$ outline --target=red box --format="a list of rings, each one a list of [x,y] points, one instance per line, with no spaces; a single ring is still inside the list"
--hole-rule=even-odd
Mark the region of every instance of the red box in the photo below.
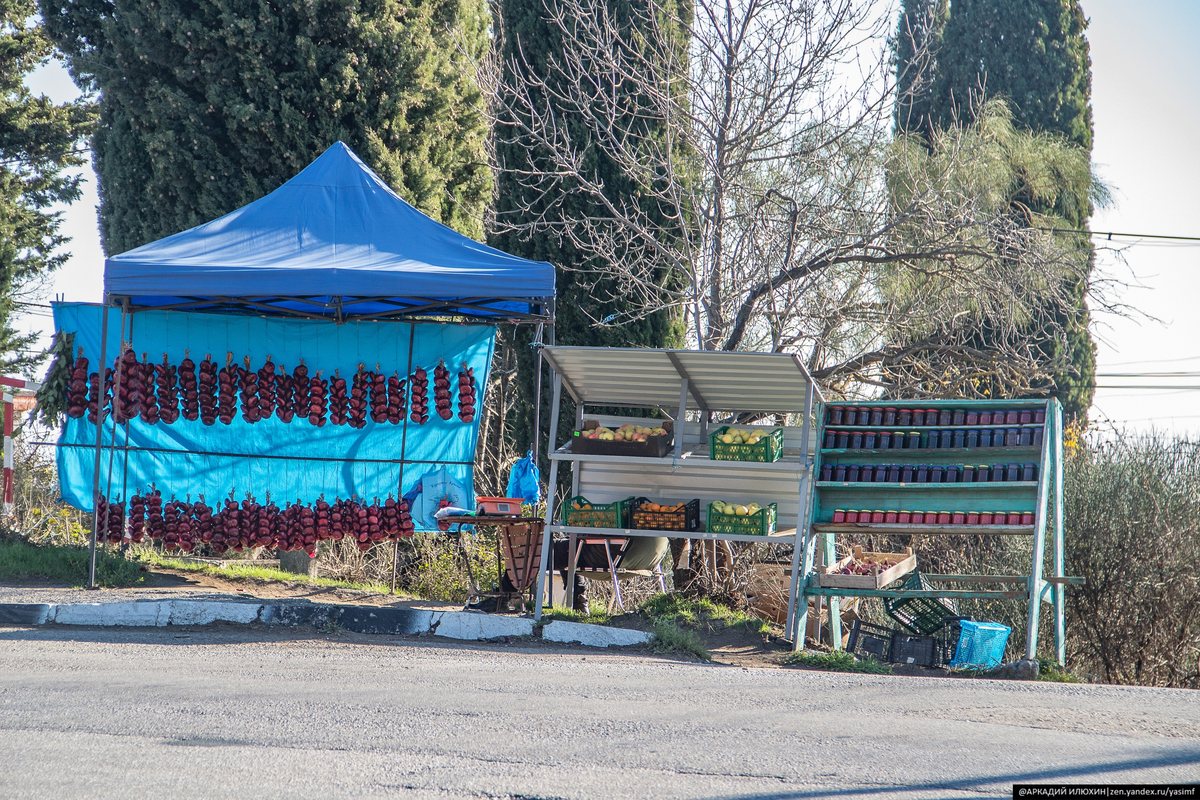
[[[519,517],[522,512],[523,499],[519,498],[493,497],[476,497],[477,513],[489,515]]]

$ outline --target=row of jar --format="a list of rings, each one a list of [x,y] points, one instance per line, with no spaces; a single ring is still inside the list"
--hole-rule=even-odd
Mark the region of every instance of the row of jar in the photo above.
[[[1012,447],[1041,446],[1044,438],[1044,428],[1028,428],[1013,428],[955,429],[923,431],[862,431],[826,429],[824,433],[823,449],[854,449],[883,450]]]
[[[1045,408],[1008,410],[940,409],[917,409],[886,407],[854,407],[828,406],[827,424],[851,426],[886,426],[913,427],[932,426],[1041,424],[1045,422]]]
[[[836,509],[833,514],[832,524],[888,524],[911,525],[1018,525],[1032,526],[1034,522],[1034,513],[1030,511],[910,511],[888,510],[854,510]]]
[[[1037,480],[1038,469],[1035,463],[984,464],[980,465],[885,465],[829,464],[822,464],[819,480],[824,482],[873,483],[936,483],[987,483],[1029,481]]]

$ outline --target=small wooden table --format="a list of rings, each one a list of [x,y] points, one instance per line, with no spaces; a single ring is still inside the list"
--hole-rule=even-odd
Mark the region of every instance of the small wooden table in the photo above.
[[[501,528],[501,534],[498,538],[498,561],[515,589],[515,596],[520,597],[529,589],[536,586],[540,561],[545,520],[540,517],[516,517],[505,515],[477,515],[449,518],[450,524],[456,526],[460,550],[468,572],[470,587],[467,605],[485,597],[496,597],[498,603],[507,602],[513,597],[514,592],[484,592],[479,589],[463,542],[462,525],[495,525]]]

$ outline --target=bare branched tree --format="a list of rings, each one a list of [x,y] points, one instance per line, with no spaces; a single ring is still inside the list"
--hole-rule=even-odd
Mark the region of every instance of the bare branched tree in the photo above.
[[[869,0],[697,0],[686,8],[665,0],[640,0],[618,18],[607,0],[545,0],[544,19],[561,44],[550,57],[528,58],[517,31],[505,31],[512,56],[496,66],[491,92],[497,142],[531,155],[519,164],[494,164],[522,187],[523,206],[494,220],[497,228],[527,236],[556,236],[589,257],[588,268],[628,299],[628,314],[594,322],[614,326],[667,307],[684,314],[690,340],[703,349],[783,350],[802,354],[817,377],[835,389],[972,395],[1027,391],[1048,376],[1047,356],[1027,343],[1059,337],[1053,310],[1066,301],[1062,288],[1087,274],[1081,242],[1049,233],[1054,220],[1013,217],[1013,194],[1033,170],[1048,192],[1063,175],[1092,176],[1087,155],[1055,140],[1015,130],[1003,105],[993,105],[972,124],[938,132],[928,142],[892,138],[890,117],[894,98],[887,35],[893,15]],[[633,199],[614,200],[595,165],[600,159],[641,190]],[[560,214],[559,199],[582,195],[591,211],[583,215]]]

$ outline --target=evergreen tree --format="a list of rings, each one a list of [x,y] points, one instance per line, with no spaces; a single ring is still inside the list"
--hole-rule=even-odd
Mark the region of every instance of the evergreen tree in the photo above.
[[[61,213],[50,210],[55,203],[68,203],[78,199],[80,176],[70,171],[83,164],[81,142],[94,127],[95,108],[87,99],[55,106],[46,96],[35,97],[24,85],[25,76],[54,56],[53,47],[40,24],[35,24],[36,7],[33,0],[0,0],[0,359],[5,370],[26,369],[38,360],[26,350],[36,341],[37,334],[21,335],[12,328],[14,308],[19,298],[36,291],[39,281],[69,258],[59,249],[70,240],[59,232]]]
[[[519,176],[530,172],[530,165],[542,157],[535,146],[509,138],[502,119],[496,150],[498,168],[495,210],[499,230],[489,242],[498,249],[527,258],[548,261],[556,265],[556,345],[619,347],[678,347],[682,345],[682,326],[677,313],[663,309],[615,327],[598,324],[636,305],[614,281],[597,276],[596,265],[588,262],[564,238],[546,233],[526,234],[524,224],[534,219],[564,224],[584,220],[596,212],[589,200],[572,191],[569,182],[563,182],[550,193],[527,187]],[[502,80],[512,82],[522,77],[534,79],[526,85],[555,81],[554,72],[546,66],[563,48],[558,29],[546,22],[543,0],[500,0],[500,17],[503,21]],[[530,347],[519,346],[520,390],[514,408],[513,443],[522,453],[533,438],[533,405],[526,399],[534,397],[534,357]],[[583,170],[601,176],[613,204],[638,203],[643,192],[594,147]],[[634,5],[628,0],[611,0],[609,7],[627,31],[634,25]],[[581,142],[587,134],[584,124],[567,125]],[[560,423],[560,431],[574,423],[567,408]],[[548,405],[543,404],[543,435],[548,425]],[[514,76],[517,64],[532,75]],[[652,127],[660,123],[648,117],[645,124]],[[665,212],[662,217],[664,227],[671,225]],[[528,343],[528,333],[517,341]],[[680,45],[687,46],[681,33]]]
[[[905,0],[896,42],[897,74],[904,89],[904,74],[922,73],[930,78],[898,101],[896,118],[899,131],[926,133],[930,124],[942,127],[969,120],[987,97],[1005,97],[1017,122],[1036,132],[1055,133],[1090,153],[1092,134],[1090,58],[1085,33],[1087,22],[1078,0],[950,0],[948,14],[937,0]],[[1065,356],[1072,368],[1055,375],[1055,391],[1069,417],[1085,418],[1094,393],[1095,347],[1088,330],[1087,284],[1073,285],[1074,313],[1058,315],[1067,334],[1065,342],[1040,342],[1049,359]],[[1030,212],[1057,215],[1073,227],[1085,228],[1092,209],[1089,192],[1069,190],[1056,193],[1053,207],[1042,207],[1034,200]],[[926,54],[932,64],[915,64],[913,60],[925,40],[931,44]]]
[[[343,140],[415,207],[466,234],[482,238],[482,215],[489,197],[490,177],[483,153],[487,131],[474,67],[487,49],[488,16],[483,0],[286,0],[268,3],[260,0],[41,0],[48,30],[66,54],[77,83],[100,93],[100,125],[92,141],[99,180],[101,233],[106,252],[115,254],[221,216],[278,188],[335,141]]]

